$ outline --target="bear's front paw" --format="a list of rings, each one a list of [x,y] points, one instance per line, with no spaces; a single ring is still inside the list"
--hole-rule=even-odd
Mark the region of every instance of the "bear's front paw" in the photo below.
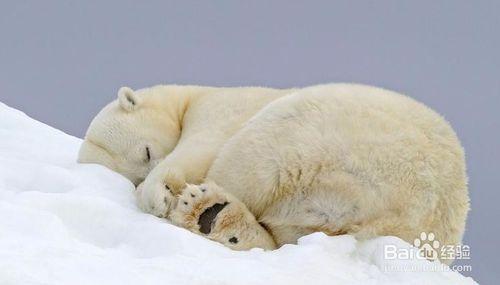
[[[144,211],[159,217],[167,217],[168,213],[176,204],[177,200],[176,196],[180,194],[180,190],[185,184],[183,177],[178,173],[173,170],[167,169],[169,170],[158,171],[154,171],[150,173],[143,183],[138,186],[136,191],[136,195],[138,206]]]
[[[176,208],[171,211],[169,217],[172,222],[193,232],[199,234],[233,249],[242,250],[258,247],[266,249],[272,249],[276,247],[274,241],[267,231],[256,221],[254,216],[250,213],[244,204],[231,195],[225,192],[214,183],[199,185],[188,185],[183,191],[178,199]]]

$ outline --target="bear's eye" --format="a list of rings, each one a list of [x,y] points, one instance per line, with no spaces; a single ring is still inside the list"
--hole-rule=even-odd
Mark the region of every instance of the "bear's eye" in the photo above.
[[[151,159],[151,155],[149,147],[146,147],[146,156],[148,163]]]

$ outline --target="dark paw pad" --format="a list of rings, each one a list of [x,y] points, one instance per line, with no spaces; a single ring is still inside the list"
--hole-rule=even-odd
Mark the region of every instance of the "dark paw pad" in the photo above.
[[[217,203],[210,207],[205,210],[200,216],[199,221],[198,219],[198,224],[200,228],[200,232],[204,234],[208,234],[211,232],[212,228],[213,221],[214,221],[218,213],[224,209],[224,208],[230,203],[226,202],[223,204]]]

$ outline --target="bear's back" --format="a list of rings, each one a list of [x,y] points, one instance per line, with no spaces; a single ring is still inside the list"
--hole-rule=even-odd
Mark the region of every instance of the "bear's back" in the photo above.
[[[468,199],[463,151],[455,134],[447,122],[434,111],[408,97],[383,89],[361,85],[343,84],[331,84],[306,88],[272,102],[251,119],[246,126],[228,141],[211,168],[208,176],[243,201],[256,216],[261,215],[277,201],[297,194],[293,191],[312,191],[307,185],[327,185],[328,181],[317,182],[333,173],[347,173],[355,179],[357,185],[362,185],[363,196],[374,215],[380,210],[389,208],[407,213],[407,218],[428,228],[439,228],[438,222],[446,221],[455,232],[451,242],[457,242],[461,237],[468,206]],[[447,207],[457,209],[455,216],[449,217]],[[410,212],[420,214],[411,216]],[[437,218],[430,218],[435,213]]]

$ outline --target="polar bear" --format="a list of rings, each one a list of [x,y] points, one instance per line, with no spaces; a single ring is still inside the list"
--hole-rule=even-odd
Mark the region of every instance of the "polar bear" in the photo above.
[[[79,162],[100,163],[124,175],[138,185],[138,202],[142,209],[234,249],[248,249],[254,247],[272,249],[287,243],[295,243],[300,236],[319,231],[332,235],[351,234],[362,239],[382,235],[395,235],[411,243],[423,232],[432,233],[441,245],[455,245],[461,242],[469,206],[463,149],[449,124],[434,111],[408,97],[384,89],[354,84],[328,84],[299,89],[237,88],[218,88],[187,86],[161,86],[134,91],[129,88],[121,88],[116,101],[105,107],[91,123],[79,155]]]

